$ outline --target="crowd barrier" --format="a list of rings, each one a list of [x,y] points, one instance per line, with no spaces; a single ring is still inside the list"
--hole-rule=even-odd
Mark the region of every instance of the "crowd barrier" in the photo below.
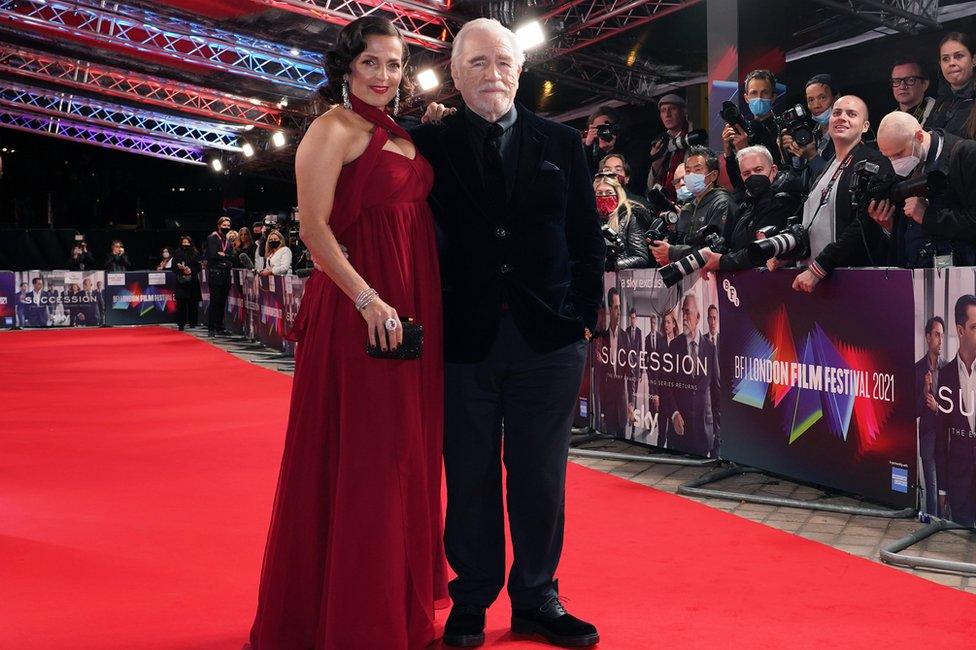
[[[606,274],[597,337],[590,350],[590,390],[581,395],[579,414],[595,431],[646,446],[730,462],[866,498],[879,504],[904,509],[919,507],[920,512],[968,527],[976,526],[976,407],[960,369],[960,357],[971,363],[976,356],[976,268],[951,268],[943,270],[866,269],[838,271],[809,295],[791,289],[797,271],[745,271],[690,278],[672,288],[665,288],[655,268]],[[974,330],[954,324],[958,302]],[[929,349],[936,349],[939,362],[930,370]],[[924,332],[931,321],[937,336]]]

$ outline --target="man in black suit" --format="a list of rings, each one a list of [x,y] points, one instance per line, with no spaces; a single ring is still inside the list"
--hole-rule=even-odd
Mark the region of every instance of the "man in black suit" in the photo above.
[[[621,327],[621,301],[618,289],[612,286],[607,292],[606,303],[607,324],[605,329],[599,332],[595,364],[598,392],[597,429],[604,433],[619,436],[624,434],[628,416],[626,351],[624,347],[624,331]]]
[[[637,405],[637,391],[641,374],[640,363],[640,357],[642,349],[643,337],[641,330],[637,325],[637,315],[635,307],[631,306],[628,309],[628,325],[621,335],[622,346],[625,351],[623,371],[625,375],[627,400],[627,423],[633,425],[632,437],[636,436],[636,418],[635,413]]]
[[[571,424],[581,382],[588,334],[594,329],[601,293],[605,252],[592,184],[578,131],[541,118],[514,102],[524,57],[516,36],[495,20],[479,19],[467,22],[454,40],[450,72],[466,106],[440,124],[423,124],[413,132],[413,139],[436,173],[429,199],[437,225],[443,289],[445,352],[445,462],[448,496],[445,542],[448,560],[458,576],[449,586],[454,606],[445,628],[445,644],[470,647],[483,643],[484,613],[504,585],[505,551],[501,472],[503,431],[509,520],[515,557],[508,581],[514,633],[540,634],[550,642],[587,646],[599,641],[595,627],[568,614],[559,600],[555,573],[562,547],[564,519],[564,486]]]
[[[49,292],[43,289],[43,279],[40,276],[33,278],[32,283],[33,289],[25,296],[27,327],[47,327],[51,310],[49,303],[50,299]]]
[[[925,512],[938,516],[937,481],[935,454],[937,431],[937,403],[935,397],[939,390],[940,371],[944,364],[941,358],[941,351],[944,338],[945,322],[940,316],[929,318],[925,327],[926,354],[915,364],[915,410],[918,421],[918,441],[922,470],[921,482],[924,488]]]
[[[943,517],[965,526],[976,526],[976,414],[976,333],[976,295],[962,295],[955,304],[954,318],[959,341],[958,354],[939,371],[937,437],[935,451],[939,506]]]
[[[644,341],[645,361],[648,390],[648,414],[660,414],[662,403],[661,397],[664,389],[661,385],[663,374],[661,370],[661,361],[668,350],[668,345],[665,335],[659,331],[659,317],[654,313],[650,317],[651,325],[650,330]],[[657,424],[658,429],[656,443],[659,446],[663,447],[667,446],[668,421],[664,418],[658,417]]]
[[[670,373],[672,385],[667,393],[668,403],[664,413],[669,417],[672,427],[672,447],[701,456],[708,456],[720,422],[720,389],[715,346],[699,332],[700,314],[697,298],[694,293],[686,293],[682,302],[682,314],[683,334],[672,340],[668,351],[675,370]]]

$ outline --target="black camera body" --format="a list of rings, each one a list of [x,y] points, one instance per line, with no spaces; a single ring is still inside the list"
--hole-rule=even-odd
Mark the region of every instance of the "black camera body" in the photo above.
[[[755,267],[762,266],[771,258],[790,260],[804,259],[810,256],[811,251],[810,247],[809,230],[803,226],[801,217],[793,217],[788,221],[787,225],[780,229],[770,226],[759,230],[756,234],[763,233],[766,238],[758,239],[748,246],[747,253],[751,265]]]
[[[739,126],[749,137],[751,142],[753,135],[752,128],[742,115],[737,105],[731,101],[723,101],[722,108],[719,113],[722,119],[728,124],[734,126]]]
[[[608,262],[620,256],[625,251],[625,244],[622,237],[619,232],[615,231],[608,223],[601,226],[601,232],[606,244],[606,255]]]
[[[928,197],[945,192],[948,186],[948,180],[945,173],[937,170],[916,177],[906,178],[890,174],[879,174],[879,165],[863,160],[854,166],[855,179],[851,186],[852,203],[858,205],[872,201],[888,200],[894,203],[903,203],[908,197]]]
[[[645,240],[654,241],[662,241],[666,239],[668,234],[667,229],[667,224],[664,219],[659,217],[652,220],[651,224],[645,232]]]
[[[672,150],[683,150],[698,145],[707,145],[708,136],[707,131],[703,129],[697,129],[686,134],[677,136],[671,140]]]
[[[661,268],[660,273],[662,281],[666,287],[670,288],[685,278],[700,270],[707,263],[700,249],[708,248],[717,253],[726,253],[725,241],[719,228],[713,225],[708,225],[696,232],[689,235],[685,238],[685,243],[696,248],[690,254]]]
[[[806,108],[801,104],[797,104],[774,118],[775,123],[778,131],[785,132],[790,135],[798,146],[805,147],[813,142],[815,138],[814,134],[816,125]]]
[[[613,123],[605,123],[596,127],[596,134],[599,139],[605,142],[610,142],[619,134],[619,127]]]

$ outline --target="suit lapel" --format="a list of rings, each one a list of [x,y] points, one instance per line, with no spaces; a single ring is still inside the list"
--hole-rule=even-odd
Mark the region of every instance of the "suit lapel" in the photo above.
[[[515,182],[510,204],[509,214],[515,213],[526,196],[530,195],[530,189],[542,165],[544,152],[548,137],[537,128],[538,118],[532,113],[520,105],[515,108],[518,112],[517,134],[520,138],[519,155]]]
[[[456,116],[439,134],[442,147],[444,148],[446,158],[461,186],[468,195],[472,206],[484,216],[490,216],[485,209],[487,204],[483,182],[478,172],[478,166],[475,162],[463,110],[462,108]]]

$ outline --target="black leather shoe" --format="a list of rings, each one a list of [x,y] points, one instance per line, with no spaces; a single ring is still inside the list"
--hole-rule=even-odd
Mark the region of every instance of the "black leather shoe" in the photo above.
[[[484,643],[485,609],[476,606],[454,605],[445,625],[443,640],[444,645],[455,647],[475,647],[480,646]]]
[[[571,615],[567,612],[558,597],[554,596],[539,608],[529,610],[513,609],[512,618],[512,633],[518,635],[542,636],[548,643],[563,647],[589,647],[599,643],[599,634],[594,626]]]

